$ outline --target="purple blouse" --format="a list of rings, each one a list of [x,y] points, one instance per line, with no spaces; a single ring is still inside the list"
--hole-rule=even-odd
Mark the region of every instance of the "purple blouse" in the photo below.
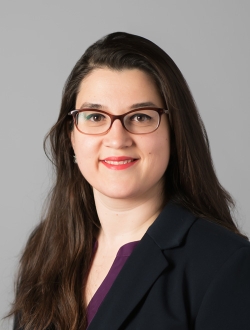
[[[89,303],[87,307],[87,316],[88,324],[90,324],[102,302],[107,294],[116,278],[124,265],[126,261],[133,251],[136,246],[139,242],[140,241],[135,241],[126,244],[121,247],[117,253],[116,257],[108,273],[102,283],[97,290]],[[96,242],[93,253],[95,253],[95,252],[97,248],[97,242]]]

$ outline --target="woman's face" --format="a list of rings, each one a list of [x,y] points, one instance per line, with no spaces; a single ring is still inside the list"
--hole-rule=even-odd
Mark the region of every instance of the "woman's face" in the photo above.
[[[80,171],[93,188],[95,192],[108,197],[118,199],[145,198],[153,194],[157,194],[162,189],[163,175],[168,165],[170,154],[170,133],[167,115],[163,114],[159,128],[154,132],[142,135],[135,135],[125,130],[119,120],[115,120],[110,130],[104,135],[88,135],[82,134],[74,127],[71,136],[72,144]],[[81,83],[76,101],[76,109],[94,107],[114,115],[120,115],[134,109],[143,104],[163,108],[163,103],[154,83],[148,75],[139,69],[125,69],[121,71],[112,70],[107,68],[98,68],[91,72]]]

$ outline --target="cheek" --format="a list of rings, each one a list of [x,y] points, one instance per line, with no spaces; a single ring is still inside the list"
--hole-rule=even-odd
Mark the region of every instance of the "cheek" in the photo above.
[[[72,146],[74,150],[77,161],[77,163],[82,173],[92,169],[94,168],[96,163],[97,163],[98,157],[98,144],[96,140],[94,139],[87,138],[83,135],[79,136],[78,134],[74,134],[71,141],[72,141]]]
[[[150,160],[153,162],[157,160],[160,160],[165,163],[168,162],[170,155],[170,140],[168,135],[164,133],[164,136],[159,136],[158,138],[150,140],[144,142],[145,150]]]
[[[97,164],[96,157],[96,152],[92,152],[93,150],[90,145],[84,145],[84,148],[81,144],[81,146],[77,145],[75,148],[75,154],[77,162],[76,166],[77,165],[81,173],[86,180],[91,184],[91,178],[95,177],[96,175]]]

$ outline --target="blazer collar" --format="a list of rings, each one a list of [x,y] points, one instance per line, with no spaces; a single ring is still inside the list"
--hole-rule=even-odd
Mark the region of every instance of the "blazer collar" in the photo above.
[[[191,226],[196,218],[187,211],[172,203],[168,203],[167,205],[149,229],[126,262],[89,326],[87,330],[105,330],[111,327],[113,329],[119,329],[128,316],[138,304],[150,288],[154,282],[167,267],[169,263],[161,250],[175,247],[181,244]]]
[[[159,247],[162,250],[176,247],[180,245],[187,234],[190,228],[197,218],[191,213],[187,210],[171,201],[170,201],[163,210],[154,222],[148,229],[147,233],[155,242]]]

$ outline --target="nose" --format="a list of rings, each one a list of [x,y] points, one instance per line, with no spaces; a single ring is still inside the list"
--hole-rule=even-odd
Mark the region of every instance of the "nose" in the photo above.
[[[104,135],[104,137],[103,142],[105,146],[110,147],[116,149],[125,148],[130,146],[134,143],[133,142],[132,134],[127,131],[126,131],[121,122],[119,119],[115,119],[110,129],[107,134]]]

